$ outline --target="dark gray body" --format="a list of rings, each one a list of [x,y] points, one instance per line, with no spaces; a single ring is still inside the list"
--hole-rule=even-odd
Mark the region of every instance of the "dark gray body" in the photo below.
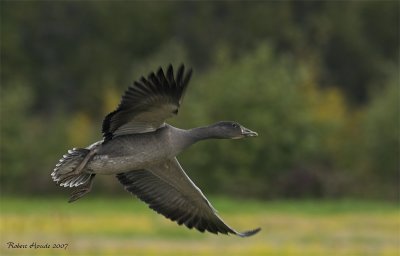
[[[72,193],[69,202],[73,202],[90,192],[96,174],[114,175],[126,190],[148,204],[150,208],[181,225],[196,229],[202,232],[207,231],[212,233],[233,234],[243,237],[251,236],[259,232],[260,228],[244,232],[238,232],[230,227],[217,215],[216,211],[198,187],[188,177],[176,158],[179,153],[198,141],[206,139],[237,139],[247,137],[257,136],[257,134],[235,122],[229,121],[223,121],[207,126],[184,130],[173,127],[165,123],[165,120],[177,114],[187,85],[191,75],[191,70],[185,73],[184,66],[180,66],[175,76],[171,64],[166,73],[160,68],[156,74],[152,73],[146,78],[142,77],[139,81],[135,81],[124,94],[117,109],[109,113],[104,119],[102,126],[103,139],[85,148],[74,148],[68,151],[59,161],[51,174],[53,180],[64,187],[76,187]]]
[[[153,132],[138,134],[123,135],[106,142],[107,143],[97,145],[97,153],[88,164],[86,168],[88,172],[99,174],[115,174],[145,168],[159,163],[176,156],[188,146],[194,142],[193,138],[189,131],[176,128],[166,124],[161,128]]]

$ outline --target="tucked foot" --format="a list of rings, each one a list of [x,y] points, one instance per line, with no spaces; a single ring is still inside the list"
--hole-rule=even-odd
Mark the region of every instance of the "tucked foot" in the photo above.
[[[79,165],[75,168],[71,174],[74,175],[76,175],[81,174],[84,168],[88,162],[97,152],[97,148],[90,150],[89,152],[84,158]]]
[[[61,158],[59,162],[51,175],[54,181],[62,186],[67,187],[76,187],[81,185],[87,182],[92,174],[85,172],[85,168],[87,164],[97,152],[97,148],[89,149],[74,148],[74,149],[68,151],[68,154],[64,155],[62,159]]]

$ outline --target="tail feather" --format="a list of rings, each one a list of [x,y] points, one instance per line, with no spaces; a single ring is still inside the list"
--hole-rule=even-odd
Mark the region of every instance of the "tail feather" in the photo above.
[[[53,181],[57,182],[60,186],[69,187],[76,187],[81,185],[85,183],[90,179],[91,175],[90,173],[82,172],[76,175],[71,174],[75,169],[83,160],[90,150],[81,148],[76,148],[69,150],[67,154],[63,155],[63,158],[61,158],[51,174]]]

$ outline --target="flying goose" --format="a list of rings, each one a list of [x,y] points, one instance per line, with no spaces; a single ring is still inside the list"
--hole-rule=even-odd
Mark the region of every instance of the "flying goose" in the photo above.
[[[246,128],[236,122],[228,121],[223,121],[207,126],[186,130],[180,129],[165,123],[166,119],[178,114],[179,108],[193,70],[186,72],[182,64],[175,75],[171,64],[165,74],[161,67],[156,73],[150,73],[147,78],[142,77],[127,89],[117,109],[106,116],[102,126],[103,139],[85,148],[75,148],[69,151],[59,161],[51,175],[53,180],[61,186],[68,187],[76,187],[72,193],[69,202],[73,202],[90,192],[95,174],[115,175],[124,188],[149,205],[150,208],[181,225],[196,229],[202,232],[206,231],[214,233],[233,234],[243,237],[251,236],[259,232],[260,228],[244,232],[238,232],[229,226],[218,216],[216,211],[201,191],[186,174],[175,157],[191,145],[201,140],[210,139],[234,139],[257,136],[257,133]]]

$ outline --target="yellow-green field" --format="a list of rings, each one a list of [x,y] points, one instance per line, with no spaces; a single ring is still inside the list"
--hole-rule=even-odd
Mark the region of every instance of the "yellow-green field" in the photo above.
[[[232,226],[240,230],[244,230],[261,226],[263,231],[249,239],[222,235],[204,234],[181,227],[148,209],[143,203],[129,197],[121,199],[109,198],[104,199],[88,197],[69,205],[65,199],[35,199],[1,198],[1,255],[216,255],[369,255],[400,255],[400,213],[398,205],[387,203],[351,201],[299,201],[261,202],[212,198],[213,205],[218,209],[221,216]],[[34,242],[38,245],[68,244],[67,249],[27,248],[8,248],[8,242],[30,245]]]

